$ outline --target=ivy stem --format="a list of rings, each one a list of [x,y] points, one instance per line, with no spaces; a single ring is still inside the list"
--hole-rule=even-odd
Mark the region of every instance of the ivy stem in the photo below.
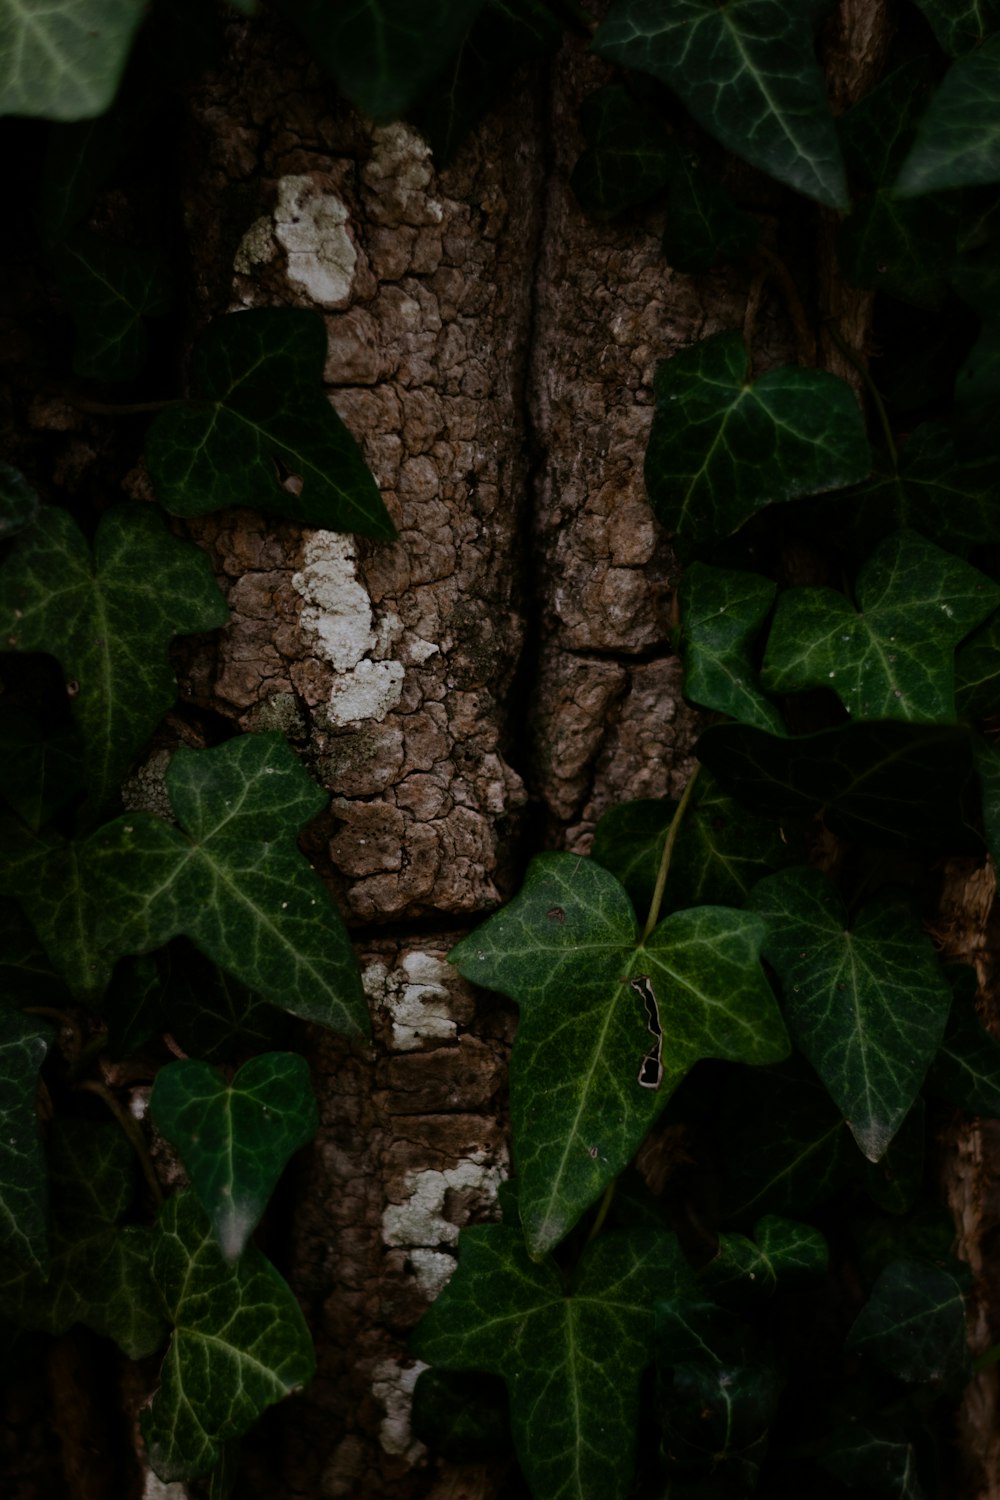
[[[857,371],[876,410],[894,469],[898,469],[898,452],[882,397],[872,378],[866,365],[842,337],[834,320],[830,319],[826,325],[832,341],[838,349]]]
[[[123,1108],[104,1084],[94,1079],[85,1079],[77,1083],[75,1087],[92,1093],[101,1098],[127,1137],[135,1152],[144,1176],[157,1205],[163,1204],[164,1196],[139,1125],[129,1111]]]
[[[613,1200],[617,1179],[612,1179],[608,1184],[605,1190],[596,1216],[587,1237],[585,1248],[598,1236],[603,1226]]]
[[[667,833],[662,854],[655,887],[646,922],[640,943],[644,944],[657,924],[673,852],[680,829],[682,820],[690,802],[700,769],[700,765],[696,765],[690,777],[679,802]]]

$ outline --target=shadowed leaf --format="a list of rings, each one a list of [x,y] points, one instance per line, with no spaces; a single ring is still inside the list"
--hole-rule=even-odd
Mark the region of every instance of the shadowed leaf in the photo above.
[[[887,1266],[876,1282],[869,1301],[859,1315],[848,1336],[847,1347],[871,1357],[888,1372],[907,1382],[938,1384],[953,1391],[969,1377],[970,1365],[963,1294],[958,1282],[947,1271],[915,1259],[899,1259]]]
[[[47,1053],[52,1035],[50,1028],[36,1019],[0,1008],[0,1252],[43,1274],[48,1269],[48,1185],[37,1120],[38,1073]]]
[[[134,34],[146,10],[145,0],[0,0],[0,115],[15,114],[43,116],[50,119],[68,121],[99,115],[112,102]]]
[[[1000,35],[993,36],[975,50],[954,62],[937,90],[919,124],[915,144],[903,164],[895,187],[899,196],[913,196],[941,189],[951,189],[994,182],[1000,179]]]
[[[105,380],[126,380],[138,375],[144,364],[148,347],[144,319],[164,315],[170,310],[171,278],[165,254],[158,249],[140,250],[117,245],[96,234],[83,232],[73,235],[56,251],[55,268],[58,287],[73,316],[78,331],[73,368],[79,375]]]

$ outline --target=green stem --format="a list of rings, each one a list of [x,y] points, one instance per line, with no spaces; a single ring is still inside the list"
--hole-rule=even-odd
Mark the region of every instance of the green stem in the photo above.
[[[596,1216],[587,1237],[586,1245],[590,1244],[599,1234],[603,1226],[613,1200],[617,1179],[612,1179],[607,1185]]]
[[[852,348],[843,340],[833,320],[829,320],[826,325],[832,342],[857,371],[875,407],[894,469],[898,469],[898,452],[881,395],[872,379],[867,367]]]
[[[654,891],[646,923],[642,934],[641,943],[645,943],[658,921],[672,856],[683,817],[690,802],[701,766],[697,764],[685,788],[670,825],[664,845]]]
[[[138,1123],[129,1111],[123,1108],[104,1084],[94,1079],[86,1079],[77,1083],[75,1087],[95,1094],[103,1101],[127,1137],[135,1152],[156,1204],[160,1205],[163,1201],[163,1192],[147,1149],[145,1140]]]

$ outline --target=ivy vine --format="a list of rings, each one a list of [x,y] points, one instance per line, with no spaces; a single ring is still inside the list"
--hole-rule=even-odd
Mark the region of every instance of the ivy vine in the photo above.
[[[755,344],[754,314],[661,363],[645,467],[648,500],[682,558],[677,636],[687,698],[711,714],[684,797],[616,806],[598,824],[590,858],[538,854],[515,898],[464,939],[450,956],[465,979],[513,998],[521,1014],[510,1067],[515,1178],[503,1189],[503,1221],[463,1230],[455,1274],[416,1331],[415,1429],[437,1451],[463,1458],[513,1452],[534,1500],[866,1494],[912,1500],[952,1493],[954,1406],[972,1372],[964,1303],[972,1282],[933,1186],[927,1151],[949,1109],[1000,1117],[1000,1047],[979,1019],[974,971],[947,961],[927,933],[941,857],[1000,855],[1000,565],[1000,324],[1000,7],[985,0],[922,0],[902,7],[881,81],[834,119],[820,57],[829,0],[613,0],[599,20],[572,0],[295,0],[288,15],[339,91],[375,120],[412,119],[445,163],[516,66],[553,51],[568,29],[608,63],[607,81],[584,101],[574,187],[582,213],[605,219],[666,200],[665,263],[686,274],[721,266],[779,292],[800,362],[766,367]],[[311,1379],[313,1347],[294,1296],[251,1238],[286,1163],[318,1125],[303,1058],[278,1048],[283,1012],[362,1038],[369,1019],[347,931],[295,838],[326,801],[279,734],[251,734],[172,755],[163,814],[122,811],[120,786],[177,696],[167,651],[175,637],[218,629],[227,613],[205,556],[165,521],[241,504],[296,523],[390,539],[395,532],[357,446],[323,395],[324,325],[310,312],[274,308],[216,318],[197,340],[184,393],[167,402],[123,402],[177,293],[158,242],[119,244],[93,217],[94,204],[167,92],[192,15],[139,0],[0,1],[0,113],[47,121],[36,223],[52,291],[75,324],[74,372],[109,389],[94,412],[150,414],[144,454],[157,503],[92,507],[69,491],[40,496],[22,472],[0,465],[3,826],[0,907],[0,1316],[9,1327],[59,1334],[80,1321],[138,1360],[164,1350],[158,1391],[142,1422],[151,1465],[162,1481],[204,1476],[213,1497],[234,1493],[238,1440],[267,1407]],[[858,387],[818,367],[809,270],[784,264],[765,228],[761,189],[780,220],[832,234],[846,284],[875,293],[875,358],[826,329],[857,369]],[[165,1200],[139,1131],[101,1070],[167,1030],[184,1056],[159,1068],[149,1110],[191,1183]]]

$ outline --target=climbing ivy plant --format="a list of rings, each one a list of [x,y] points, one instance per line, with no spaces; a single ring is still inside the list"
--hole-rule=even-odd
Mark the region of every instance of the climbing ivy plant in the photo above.
[[[570,38],[605,62],[604,80],[581,107],[581,152],[571,180],[582,213],[602,219],[665,207],[664,276],[720,270],[750,286],[748,315],[661,362],[645,465],[649,501],[683,563],[675,598],[685,694],[707,717],[683,797],[613,807],[596,828],[590,858],[539,853],[514,899],[461,941],[451,958],[466,979],[514,999],[521,1015],[510,1067],[515,1176],[502,1192],[503,1221],[463,1230],[455,1274],[416,1331],[415,1429],[436,1451],[463,1458],[513,1452],[534,1500],[865,1495],[930,1500],[953,1493],[953,1407],[972,1371],[964,1309],[971,1282],[935,1193],[928,1149],[950,1109],[1000,1117],[1000,1047],[979,1018],[974,970],[947,962],[930,934],[941,859],[1000,855],[1000,447],[995,428],[1000,387],[1000,7],[982,0],[922,0],[902,6],[882,76],[838,119],[829,109],[822,51],[829,0],[613,0],[596,16],[573,0],[296,0],[278,20],[239,0],[248,24],[293,24],[335,87],[375,120],[409,117],[445,163],[511,71]],[[280,734],[243,735],[173,753],[160,811],[122,811],[121,785],[176,699],[170,642],[223,625],[227,611],[204,555],[167,520],[243,504],[284,520],[388,540],[395,532],[356,443],[323,396],[324,326],[313,313],[276,308],[218,317],[195,339],[188,383],[149,421],[144,455],[156,502],[122,505],[36,484],[0,463],[0,791],[0,1315],[8,1327],[57,1335],[81,1322],[136,1359],[163,1355],[158,1390],[141,1423],[152,1467],[163,1481],[204,1477],[213,1497],[234,1492],[238,1440],[266,1408],[311,1379],[312,1342],[293,1294],[252,1238],[283,1168],[318,1123],[304,1059],[277,1046],[283,1012],[363,1040],[369,1019],[346,929],[295,839],[326,802]],[[0,113],[37,117],[44,139],[35,227],[53,293],[74,323],[76,376],[109,385],[108,418],[146,367],[178,282],[158,243],[117,243],[94,208],[190,58],[194,9],[124,0],[0,1]],[[807,242],[832,236],[845,284],[875,294],[872,336],[863,348],[813,307]],[[191,1182],[167,1198],[122,1094],[138,1049],[159,1061],[148,1112]],[[760,347],[753,311],[770,294],[800,354],[793,364]],[[852,380],[816,366],[820,333],[841,350]]]

